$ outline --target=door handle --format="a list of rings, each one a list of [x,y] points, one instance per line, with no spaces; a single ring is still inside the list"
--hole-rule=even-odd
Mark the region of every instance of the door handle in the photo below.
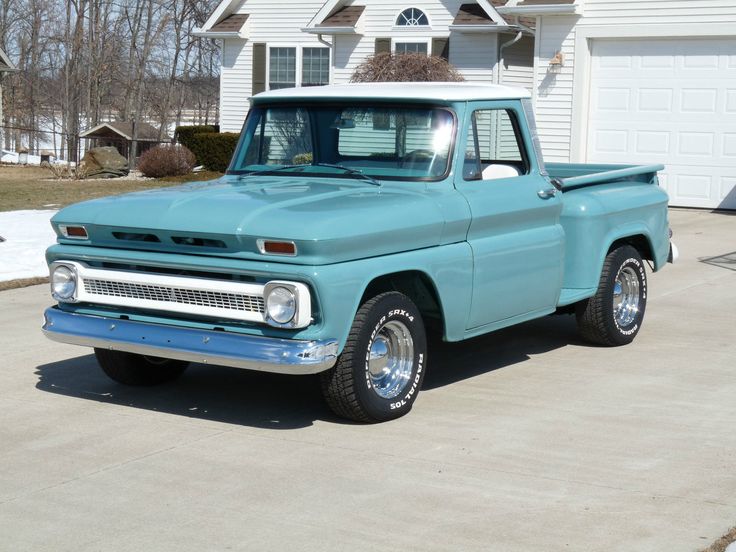
[[[540,198],[545,199],[549,199],[556,196],[557,192],[557,189],[553,188],[548,188],[550,189],[543,189],[538,191],[537,194]]]

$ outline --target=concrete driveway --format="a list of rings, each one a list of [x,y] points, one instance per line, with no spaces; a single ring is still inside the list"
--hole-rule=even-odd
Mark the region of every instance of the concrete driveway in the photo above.
[[[676,551],[693,551],[706,546],[736,522],[736,252],[736,216],[673,210],[671,217],[682,262],[650,277],[649,307],[643,328],[633,345],[615,349],[591,347],[577,339],[572,316],[550,317],[462,344],[435,346],[423,392],[409,417],[377,426],[352,425],[334,418],[323,404],[315,379],[255,374],[228,368],[194,366],[176,383],[153,389],[126,389],[104,378],[87,349],[51,343],[40,335],[41,312],[50,301],[45,285],[0,293],[0,550],[117,550],[307,550]]]

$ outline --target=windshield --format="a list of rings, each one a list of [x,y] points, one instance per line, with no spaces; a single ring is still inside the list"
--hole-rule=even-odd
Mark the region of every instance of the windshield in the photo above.
[[[394,107],[344,105],[315,106],[290,106],[258,107],[251,110],[229,172],[236,174],[276,171],[281,175],[310,173],[325,176],[355,177],[361,175],[388,180],[437,180],[447,175],[455,129],[455,118],[450,110],[439,108]]]

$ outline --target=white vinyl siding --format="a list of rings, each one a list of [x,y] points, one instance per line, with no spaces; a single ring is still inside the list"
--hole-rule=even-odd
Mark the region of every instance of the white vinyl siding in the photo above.
[[[736,2],[728,0],[584,0],[584,16],[545,16],[538,19],[537,30],[537,45],[535,55],[535,102],[540,138],[546,159],[550,161],[571,161],[571,142],[573,101],[582,102],[582,98],[573,98],[573,77],[575,70],[575,30],[588,27],[615,26],[630,29],[645,25],[658,27],[677,24],[687,26],[691,36],[702,29],[705,35],[710,24],[733,24],[733,30],[727,34],[736,35]],[[562,51],[565,57],[564,64],[559,75],[549,72],[549,61],[557,51]],[[578,157],[572,161],[585,161]]]
[[[325,47],[316,36],[301,31],[324,4],[323,0],[301,0],[286,4],[269,0],[249,0],[241,5],[238,12],[249,14],[249,40],[229,39],[223,40],[223,54],[220,95],[220,127],[222,132],[239,132],[247,114],[252,88],[252,55],[254,43],[265,43],[267,47],[267,57],[269,47]]]
[[[571,16],[544,17],[542,27],[538,25],[535,64],[535,75],[536,83],[534,91],[537,126],[545,160],[556,162],[567,162],[570,158],[570,141],[572,126],[572,103],[575,32],[575,25],[581,19]],[[549,61],[560,50],[564,58],[564,63],[557,74],[550,69]]]
[[[534,67],[533,63],[535,38],[531,36],[525,36],[518,41],[504,49],[502,55],[502,63],[500,68],[501,84],[518,87],[525,88],[531,92],[534,87]],[[509,35],[503,35],[501,41],[506,41]]]
[[[494,33],[465,33],[453,32],[450,36],[450,51],[449,62],[458,69],[466,80],[471,82],[491,84],[495,82],[494,72],[496,71],[497,47],[498,35]]]

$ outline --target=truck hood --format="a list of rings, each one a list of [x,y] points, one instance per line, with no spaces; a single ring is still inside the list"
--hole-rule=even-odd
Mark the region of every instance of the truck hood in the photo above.
[[[59,238],[60,243],[90,244],[95,246],[235,257],[301,264],[326,264],[434,246],[440,243],[444,222],[440,208],[426,191],[424,183],[392,184],[379,187],[357,179],[253,176],[244,178],[228,175],[218,180],[116,196],[79,203],[61,210],[51,221],[56,230],[59,224],[84,224],[90,239],[84,242]],[[256,241],[263,238],[290,240],[296,243],[298,253],[296,257],[265,256],[259,252]]]

